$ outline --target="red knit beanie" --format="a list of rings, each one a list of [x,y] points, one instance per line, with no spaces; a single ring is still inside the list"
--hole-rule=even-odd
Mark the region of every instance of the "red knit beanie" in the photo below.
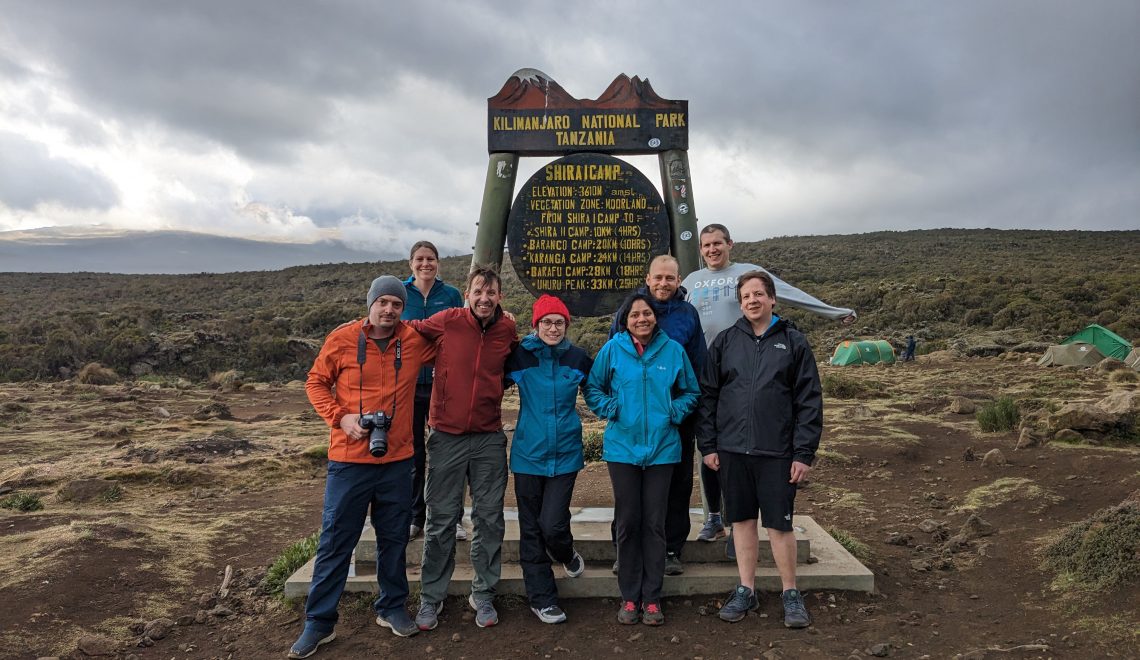
[[[535,302],[533,306],[532,323],[532,327],[537,327],[538,322],[545,316],[552,314],[558,314],[563,316],[566,320],[567,325],[569,325],[571,318],[570,314],[565,304],[557,297],[547,294],[542,294]]]

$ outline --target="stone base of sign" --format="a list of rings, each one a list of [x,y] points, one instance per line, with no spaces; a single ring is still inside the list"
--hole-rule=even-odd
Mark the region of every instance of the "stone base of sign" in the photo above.
[[[797,516],[795,520],[798,552],[797,585],[802,590],[844,590],[874,592],[874,575],[808,516]],[[554,570],[561,598],[618,597],[617,581],[611,570],[614,554],[609,532],[613,509],[591,508],[573,510],[572,525],[576,548],[587,561],[587,570],[577,579],[566,578],[558,565]],[[665,576],[664,596],[728,593],[738,582],[735,563],[724,557],[724,540],[706,544],[694,540],[700,525],[700,512],[693,510],[694,525],[683,555],[685,571],[681,576]],[[507,510],[508,523],[503,546],[501,579],[496,590],[500,594],[526,595],[521,570],[518,564],[518,529],[515,511]],[[373,530],[365,527],[346,586],[348,592],[376,592]],[[449,589],[449,594],[462,595],[470,593],[472,573],[468,556],[469,542],[457,542],[456,565]],[[761,536],[760,560],[756,570],[757,590],[775,592],[780,589],[780,581],[774,566],[766,536]],[[285,597],[300,598],[307,595],[313,567],[311,560],[289,578],[285,586]],[[414,587],[419,582],[422,541],[418,539],[408,546],[408,578]]]

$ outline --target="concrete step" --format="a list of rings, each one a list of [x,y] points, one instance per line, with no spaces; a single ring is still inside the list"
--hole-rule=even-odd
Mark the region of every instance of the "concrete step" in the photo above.
[[[611,540],[610,526],[613,508],[592,507],[572,510],[571,529],[575,542],[575,548],[587,562],[612,563],[616,557],[616,549]],[[710,543],[695,540],[703,522],[701,509],[690,510],[691,529],[682,556],[685,563],[735,563],[725,555],[725,543],[723,539]],[[501,551],[503,563],[517,563],[519,559],[519,530],[516,509],[505,509],[506,527]],[[354,554],[357,565],[374,564],[376,549],[374,529],[370,525],[365,527]],[[811,552],[811,539],[797,528],[797,563],[806,563]],[[422,536],[409,543],[407,549],[407,562],[409,566],[418,565],[422,557],[423,540]],[[761,528],[758,562],[765,565],[774,565],[766,531]],[[470,541],[456,542],[456,565],[470,565]],[[474,533],[468,517],[464,523],[470,539]],[[796,517],[797,527],[801,527],[801,517]]]
[[[868,592],[874,591],[874,576],[808,516],[796,516],[796,525],[803,528],[802,534],[811,542],[812,562],[797,566],[797,585],[803,590],[846,590]],[[739,582],[735,565],[723,562],[703,563],[686,561],[684,574],[664,578],[664,596],[726,594]],[[554,572],[561,597],[619,597],[616,578],[610,571],[612,561],[588,563],[586,572],[578,578],[567,578],[558,567]],[[497,590],[499,594],[526,595],[521,569],[517,563],[504,561]],[[377,585],[373,564],[358,564],[346,582],[346,591],[376,593]],[[285,597],[298,598],[307,595],[314,561],[310,561],[289,578],[285,586]],[[457,565],[448,589],[453,596],[470,594],[473,572],[470,565]],[[780,580],[773,566],[757,566],[756,585],[760,591],[779,592]],[[420,575],[418,566],[409,565],[407,574],[414,593],[417,589]]]

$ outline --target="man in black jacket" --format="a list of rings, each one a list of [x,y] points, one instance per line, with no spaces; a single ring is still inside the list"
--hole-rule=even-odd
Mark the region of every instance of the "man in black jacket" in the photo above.
[[[792,517],[797,484],[804,480],[811,468],[822,431],[822,389],[813,353],[804,335],[772,312],[777,295],[771,277],[763,271],[751,271],[737,278],[737,296],[744,316],[714,339],[701,379],[697,434],[704,464],[718,472],[725,495],[725,519],[732,524],[740,582],[718,615],[724,620],[736,623],[759,604],[753,587],[758,553],[757,518],[767,531],[782,586],[785,627],[798,628],[810,626],[810,618],[795,582],[796,548]]]

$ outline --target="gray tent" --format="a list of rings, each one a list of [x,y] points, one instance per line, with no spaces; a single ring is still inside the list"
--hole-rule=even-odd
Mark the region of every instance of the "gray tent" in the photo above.
[[[1093,345],[1086,343],[1071,343],[1073,344],[1056,345],[1049,347],[1037,363],[1040,366],[1072,366],[1093,367],[1106,357]]]

